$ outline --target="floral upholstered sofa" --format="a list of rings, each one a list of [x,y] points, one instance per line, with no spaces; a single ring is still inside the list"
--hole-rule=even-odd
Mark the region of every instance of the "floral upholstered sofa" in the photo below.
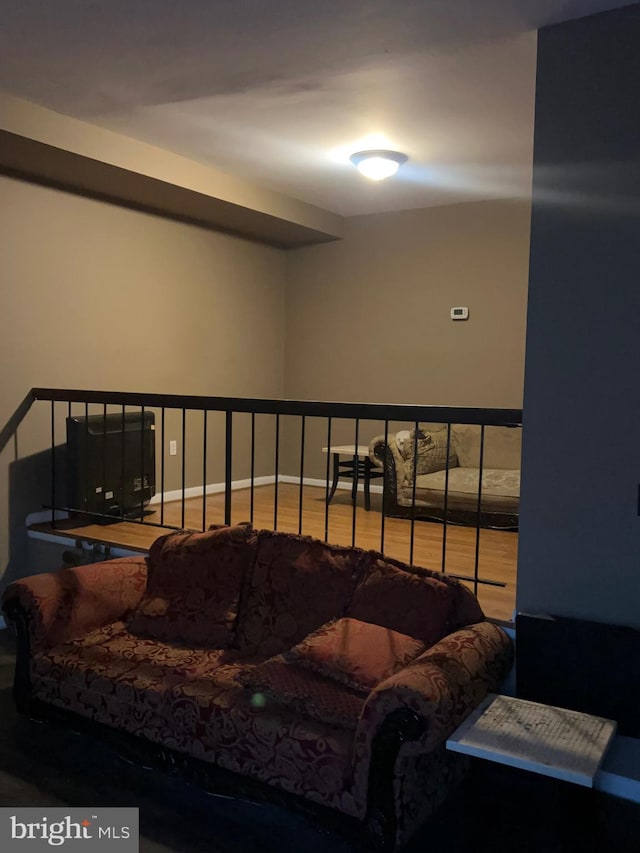
[[[445,487],[447,491],[446,512],[447,522],[476,525],[480,476],[481,448],[481,428],[477,425],[452,424],[449,436],[447,423],[425,423],[414,429],[388,434],[386,443],[384,435],[374,437],[369,448],[371,461],[378,466],[384,466],[384,512],[390,516],[442,520],[445,516]],[[518,529],[520,486],[520,467],[522,430],[519,425],[509,427],[486,426],[482,443],[482,471],[480,505],[480,525],[488,527]]]
[[[91,731],[117,732],[117,742],[141,744],[160,760],[187,771],[212,772],[215,786],[238,778],[293,803],[311,803],[357,831],[366,830],[380,848],[395,849],[405,843],[462,774],[461,757],[445,752],[444,740],[488,692],[497,686],[511,663],[510,640],[500,628],[486,621],[475,597],[459,582],[434,572],[410,567],[374,552],[331,545],[309,538],[237,525],[196,533],[172,533],[155,541],[148,556],[119,559],[20,579],[5,589],[3,613],[19,634],[14,693],[20,711],[35,717],[56,717],[74,725],[84,719]]]

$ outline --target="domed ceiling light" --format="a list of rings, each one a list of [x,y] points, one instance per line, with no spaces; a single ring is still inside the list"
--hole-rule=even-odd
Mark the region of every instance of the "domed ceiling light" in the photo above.
[[[408,156],[396,151],[377,149],[371,150],[360,151],[351,155],[350,160],[357,167],[360,172],[368,178],[375,181],[381,181],[395,174],[400,166],[408,160]]]

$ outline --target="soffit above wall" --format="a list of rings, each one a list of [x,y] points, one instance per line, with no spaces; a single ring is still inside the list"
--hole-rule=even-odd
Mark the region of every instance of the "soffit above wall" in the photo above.
[[[53,112],[21,100],[0,94],[0,171],[6,174],[177,219],[282,248],[293,248],[340,238],[342,231],[342,217],[231,176],[167,151]]]

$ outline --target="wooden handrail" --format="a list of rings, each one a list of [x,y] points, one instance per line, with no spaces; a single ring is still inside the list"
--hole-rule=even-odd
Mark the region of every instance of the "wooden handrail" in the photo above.
[[[67,389],[33,388],[34,399],[60,402],[181,409],[280,415],[291,415],[375,420],[412,421],[427,421],[462,424],[480,424],[496,426],[511,426],[520,425],[522,421],[522,409],[481,408],[371,403],[284,400],[270,399],[158,394]]]

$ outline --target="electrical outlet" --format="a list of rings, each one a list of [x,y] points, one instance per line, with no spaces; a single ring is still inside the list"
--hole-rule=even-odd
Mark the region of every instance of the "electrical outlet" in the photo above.
[[[172,456],[176,456],[177,454],[177,441],[175,440],[170,440],[169,445],[169,455]]]

